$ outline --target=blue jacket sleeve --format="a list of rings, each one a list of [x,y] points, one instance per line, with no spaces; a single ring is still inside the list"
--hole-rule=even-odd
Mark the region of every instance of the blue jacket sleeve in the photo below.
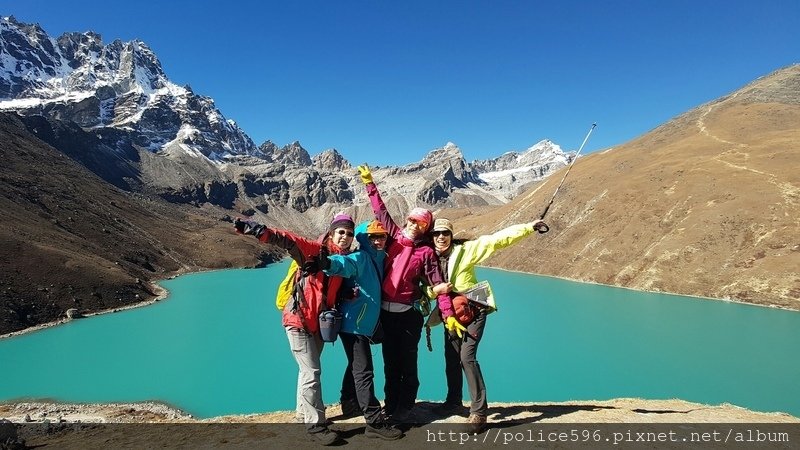
[[[357,259],[363,252],[355,252],[347,255],[332,255],[328,256],[330,263],[330,267],[324,272],[330,276],[340,276],[344,278],[359,277],[359,265]]]

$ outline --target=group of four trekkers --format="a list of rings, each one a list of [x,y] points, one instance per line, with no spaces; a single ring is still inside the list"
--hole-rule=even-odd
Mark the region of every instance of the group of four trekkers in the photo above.
[[[348,361],[342,383],[341,402],[344,415],[363,414],[366,424],[365,436],[392,440],[404,436],[397,425],[418,422],[413,411],[419,386],[417,358],[424,318],[430,312],[429,326],[444,322],[447,400],[434,411],[441,415],[462,414],[465,409],[462,403],[462,369],[470,392],[469,424],[474,433],[485,429],[488,407],[485,384],[476,355],[484,331],[487,315],[497,310],[491,292],[470,302],[462,294],[479,284],[474,268],[497,250],[510,245],[546,225],[541,221],[510,226],[493,234],[467,240],[454,239],[452,222],[442,218],[434,220],[431,211],[414,207],[400,225],[392,219],[367,166],[358,166],[360,177],[365,186],[376,219],[357,226],[347,214],[336,214],[325,234],[315,241],[281,230],[266,227],[250,220],[235,220],[236,232],[255,236],[262,242],[282,246],[302,269],[302,275],[283,310],[283,322],[293,355],[299,367],[296,416],[315,440],[328,446],[339,439],[337,433],[329,429],[322,398],[320,357],[324,345],[317,317],[325,310],[336,309],[342,313],[340,336]],[[385,380],[383,409],[374,393],[373,361],[370,344],[382,343]],[[437,300],[435,311],[429,312],[428,299]],[[349,251],[354,240],[358,242],[358,250]]]

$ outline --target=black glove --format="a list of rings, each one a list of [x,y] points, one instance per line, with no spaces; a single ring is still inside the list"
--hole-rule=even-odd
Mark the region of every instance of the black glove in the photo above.
[[[262,235],[266,227],[252,220],[242,220],[238,218],[234,222],[234,228],[237,233],[242,234],[248,235],[252,235],[258,238]]]
[[[320,270],[327,270],[331,267],[331,263],[328,257],[329,253],[327,246],[323,245],[320,250],[319,257],[319,266]]]
[[[306,275],[316,273],[321,270],[326,270],[330,268],[330,261],[328,257],[329,252],[326,246],[322,246],[319,255],[313,256],[309,256],[303,264],[302,269],[303,274]]]
[[[318,256],[309,257],[302,265],[302,272],[304,276],[317,273],[320,269],[320,260]]]

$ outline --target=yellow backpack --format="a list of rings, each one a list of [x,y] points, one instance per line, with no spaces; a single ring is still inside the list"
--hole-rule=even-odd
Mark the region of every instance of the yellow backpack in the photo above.
[[[278,287],[276,297],[276,306],[278,310],[283,311],[286,305],[293,295],[294,289],[296,285],[297,277],[299,266],[296,261],[292,260],[286,275],[285,277]]]

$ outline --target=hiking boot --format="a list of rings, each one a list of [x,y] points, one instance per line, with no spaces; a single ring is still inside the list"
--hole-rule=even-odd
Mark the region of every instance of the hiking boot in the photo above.
[[[345,399],[341,401],[341,408],[342,412],[341,417],[343,419],[355,417],[362,415],[362,411],[359,405],[357,400],[353,399]]]
[[[469,419],[469,424],[471,433],[477,434],[482,433],[487,427],[487,417],[474,414],[470,414]]]
[[[364,435],[369,438],[378,438],[386,440],[396,440],[403,437],[403,432],[395,427],[385,422],[377,423],[373,425],[367,424]]]
[[[466,416],[468,409],[460,402],[453,402],[447,401],[437,406],[433,410],[434,414],[443,417],[449,417],[455,415]]]
[[[314,432],[310,432],[309,435],[313,440],[325,446],[333,445],[335,443],[339,440],[339,435],[335,432],[326,427],[320,431]]]

